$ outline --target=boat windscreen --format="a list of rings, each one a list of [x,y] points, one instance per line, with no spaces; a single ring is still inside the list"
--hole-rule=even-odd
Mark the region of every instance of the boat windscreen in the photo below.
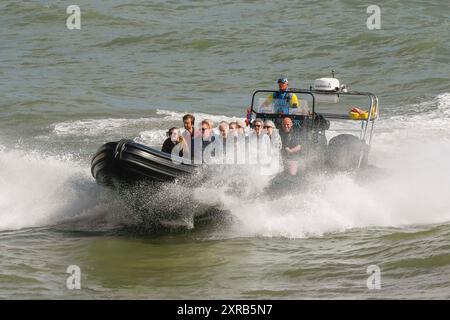
[[[313,99],[311,94],[295,93],[286,93],[282,94],[275,92],[257,92],[254,98],[254,102],[253,109],[256,113],[273,114],[298,115],[309,115],[312,113]]]
[[[368,96],[360,95],[336,94],[322,94],[314,93],[315,99],[315,112],[321,114],[337,115],[338,116],[349,117],[351,111],[356,108],[362,112],[368,112],[370,108],[371,104],[371,100]]]

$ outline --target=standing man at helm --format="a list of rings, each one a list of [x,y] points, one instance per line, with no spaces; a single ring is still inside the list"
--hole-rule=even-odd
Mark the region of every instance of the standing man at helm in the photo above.
[[[278,87],[279,85],[279,90],[270,95],[267,99],[262,105],[262,107],[266,107],[273,103],[274,112],[278,113],[289,114],[289,108],[297,108],[299,104],[298,105],[298,100],[297,96],[293,93],[289,92],[288,85],[288,79],[284,77],[277,79]]]

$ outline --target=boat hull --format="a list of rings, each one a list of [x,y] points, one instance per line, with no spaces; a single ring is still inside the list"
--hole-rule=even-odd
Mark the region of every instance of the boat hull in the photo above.
[[[94,155],[91,162],[91,172],[93,176],[99,184],[109,186],[115,186],[122,183],[133,184],[141,181],[160,182],[172,181],[187,174],[193,173],[195,166],[187,164],[178,164],[173,162],[170,155],[153,148],[135,142],[131,140],[122,140],[117,142],[109,142],[101,146]]]

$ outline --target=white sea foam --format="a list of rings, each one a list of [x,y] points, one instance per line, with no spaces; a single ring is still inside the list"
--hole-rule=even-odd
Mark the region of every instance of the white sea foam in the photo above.
[[[58,123],[53,125],[53,131],[58,135],[94,136],[120,131],[129,128],[133,128],[137,126],[145,127],[151,127],[162,119],[148,118],[129,119],[113,118],[106,119],[93,119],[69,121]]]
[[[302,237],[340,231],[352,228],[359,228],[373,226],[390,226],[395,227],[414,224],[424,224],[450,221],[450,200],[447,195],[450,188],[450,163],[447,159],[450,155],[450,145],[443,146],[440,142],[421,147],[423,152],[418,153],[410,150],[420,149],[418,145],[404,145],[398,148],[393,146],[394,151],[398,151],[398,155],[382,163],[389,169],[380,176],[375,175],[372,180],[359,183],[357,179],[345,174],[339,174],[331,177],[323,176],[316,177],[311,183],[312,188],[307,191],[294,189],[287,194],[275,199],[261,197],[253,199],[247,199],[236,196],[223,196],[222,202],[242,223],[237,227],[238,234],[247,235]]]
[[[146,130],[148,131],[143,131],[139,133],[139,136],[134,139],[137,142],[145,145],[152,146],[158,145],[161,146],[166,137],[166,130]]]
[[[201,120],[205,119],[209,119],[213,121],[215,126],[218,126],[219,122],[222,121],[226,121],[228,122],[240,120],[242,121],[246,118],[244,117],[230,117],[222,115],[215,115],[203,113],[195,112],[191,112],[191,113],[196,119],[196,126],[200,127]],[[168,119],[175,121],[179,121],[182,126],[182,118],[186,113],[172,111],[162,110],[157,110],[156,114],[161,115],[165,115],[165,119],[170,120]]]
[[[37,153],[14,150],[0,152],[0,230],[40,226],[51,224],[59,220],[81,212],[95,200],[92,190],[95,185],[93,181],[89,176],[89,170],[72,161],[50,156],[43,156]]]

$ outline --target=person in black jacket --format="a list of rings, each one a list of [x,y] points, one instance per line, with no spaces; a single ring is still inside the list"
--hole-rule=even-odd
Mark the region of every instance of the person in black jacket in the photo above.
[[[300,137],[298,133],[293,129],[293,123],[291,118],[287,117],[283,119],[282,125],[282,129],[279,134],[281,139],[282,146],[281,153],[284,160],[286,166],[290,175],[297,175],[298,169],[298,158],[300,153],[302,149],[300,142]]]
[[[184,152],[188,152],[187,146],[186,142],[184,138],[180,133],[180,129],[177,127],[173,127],[168,130],[166,134],[168,138],[164,141],[161,151],[166,153],[171,154],[173,149],[176,145],[181,144],[181,149],[179,152],[179,156],[182,157]]]

